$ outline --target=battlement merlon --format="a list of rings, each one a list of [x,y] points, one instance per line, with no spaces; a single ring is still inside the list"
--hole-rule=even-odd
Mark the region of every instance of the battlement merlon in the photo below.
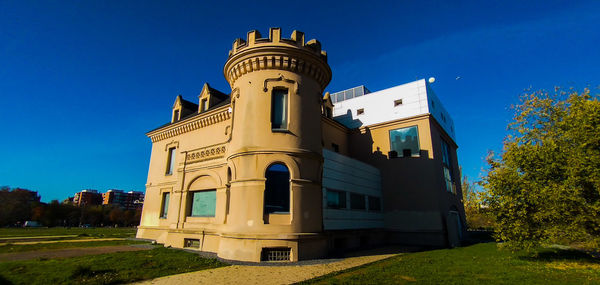
[[[239,76],[255,70],[268,69],[280,69],[298,72],[305,73],[317,79],[324,89],[331,79],[331,70],[327,63],[327,53],[321,49],[321,43],[315,39],[305,42],[305,36],[303,32],[294,30],[289,38],[282,38],[280,28],[270,28],[268,38],[262,38],[260,32],[255,30],[249,31],[245,40],[239,38],[234,41],[224,68],[224,75],[232,87],[234,82]]]
[[[229,52],[230,57],[236,53],[244,49],[253,47],[253,46],[265,44],[286,44],[311,51],[317,54],[323,58],[323,60],[327,61],[327,55],[326,51],[321,50],[321,45],[318,40],[314,39],[305,42],[305,36],[303,32],[295,30],[292,33],[289,39],[281,37],[281,28],[270,28],[268,38],[263,38],[259,31],[255,30],[249,31],[247,34],[246,40],[239,38],[233,42],[232,48]]]

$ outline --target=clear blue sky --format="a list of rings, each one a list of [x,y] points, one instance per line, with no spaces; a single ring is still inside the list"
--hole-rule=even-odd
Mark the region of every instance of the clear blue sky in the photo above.
[[[307,39],[318,38],[328,53],[333,79],[326,91],[336,91],[363,84],[375,91],[423,78],[435,77],[434,89],[454,119],[459,149],[459,162],[472,181],[481,175],[487,150],[499,150],[511,112],[509,106],[515,103],[525,88],[551,89],[555,86],[596,87],[600,82],[600,1],[389,1],[342,1],[329,3],[325,1],[240,1],[215,1],[188,1],[0,1],[0,185],[19,186],[39,191],[43,201],[61,200],[83,188],[144,190],[151,145],[144,133],[168,121],[175,96],[179,94],[194,101],[205,81],[225,92],[231,91],[221,72],[233,40],[256,28],[266,36],[269,27],[281,27],[287,37],[293,29],[305,31]]]

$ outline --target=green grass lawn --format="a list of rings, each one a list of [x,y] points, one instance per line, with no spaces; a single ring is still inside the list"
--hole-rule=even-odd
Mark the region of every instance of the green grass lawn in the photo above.
[[[342,272],[331,274],[304,282],[299,284],[406,284],[410,283],[433,284],[600,284],[600,260],[582,252],[554,249],[542,249],[537,257],[531,257],[522,253],[512,253],[508,251],[498,250],[495,243],[484,243],[461,248],[437,250],[406,254]]]
[[[47,236],[76,235],[80,237],[96,237],[98,238],[103,237],[107,238],[128,237],[134,237],[137,230],[136,228],[70,228],[57,227],[53,228],[0,228],[0,238],[18,237]]]
[[[97,241],[75,242],[64,242],[50,243],[30,244],[26,245],[4,244],[0,244],[0,254],[5,253],[24,252],[28,251],[51,250],[73,248],[89,247],[110,246],[122,245],[143,244],[150,244],[146,241],[120,240],[115,241]]]
[[[59,259],[37,260],[10,262],[0,262],[0,284],[110,284],[130,282],[174,274],[225,266],[228,265],[215,259],[203,258],[196,254],[178,250],[157,247],[151,250],[145,251],[111,253],[98,255]]]

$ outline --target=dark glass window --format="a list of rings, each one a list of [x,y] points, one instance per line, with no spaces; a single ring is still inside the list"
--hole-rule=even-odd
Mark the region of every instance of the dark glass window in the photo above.
[[[173,122],[178,121],[180,119],[179,116],[180,111],[179,110],[175,110],[174,113],[173,118]]]
[[[366,208],[366,201],[365,196],[361,194],[351,193],[350,196],[350,203],[351,209],[361,210],[365,210]]]
[[[272,129],[287,129],[287,95],[288,91],[284,89],[274,89],[272,93],[271,120],[272,125]]]
[[[266,179],[265,185],[264,204],[264,213],[289,213],[290,205],[290,174],[288,169],[285,165],[277,163],[270,166],[267,170],[265,175]]]
[[[368,197],[369,211],[381,211],[381,202],[379,197],[371,196]]]
[[[417,126],[410,126],[412,127],[403,128],[390,131],[390,139],[391,151],[395,151],[403,157],[408,156],[409,152],[411,156],[419,155],[419,145],[418,130]]]
[[[169,148],[168,153],[167,165],[166,174],[168,175],[172,175],[175,167],[175,162],[176,148],[172,147],[174,148]]]
[[[332,147],[334,151],[335,152],[339,153],[339,145],[338,145],[334,143],[332,143]]]
[[[327,189],[326,191],[327,207],[327,208],[334,209],[345,209],[347,208],[346,203],[346,192]]]
[[[443,170],[445,185],[446,191],[451,192],[455,192],[453,185],[452,172],[452,165],[450,153],[450,148],[448,144],[446,143],[444,139],[441,139],[442,156]]]
[[[169,202],[170,198],[170,193],[163,193],[162,200],[160,216],[160,218],[167,218]]]

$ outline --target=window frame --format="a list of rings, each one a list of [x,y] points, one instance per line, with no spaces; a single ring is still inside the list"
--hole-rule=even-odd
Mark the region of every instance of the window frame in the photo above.
[[[367,210],[367,206],[366,195],[358,193],[350,192],[350,210],[354,210],[365,211]],[[362,203],[362,208],[355,208],[353,205],[353,201],[352,197],[354,196],[355,197],[361,197]]]
[[[159,215],[159,219],[166,219],[168,218],[168,214],[170,199],[170,192],[163,192],[161,195],[161,206]]]
[[[176,151],[177,147],[174,146],[172,147],[167,148],[167,163],[165,173],[166,177],[167,176],[173,175],[174,170],[176,166],[176,161],[175,163],[176,157]]]
[[[275,132],[279,131],[282,132],[287,132],[289,128],[289,88],[281,87],[274,87],[271,91],[271,106],[270,110],[271,130]],[[281,104],[282,110],[282,116],[280,124],[278,127],[275,127],[275,106],[276,95],[282,95],[283,99]]]
[[[189,203],[188,202],[189,207],[186,213],[186,217],[197,218],[214,218],[216,215],[216,206],[217,202],[216,193],[216,189],[205,189],[201,190],[197,190],[189,191],[188,195]],[[200,193],[202,192],[206,193],[211,192],[213,192],[215,197],[214,209],[212,213],[212,215],[193,215],[194,203],[194,197],[196,193]]]
[[[263,197],[263,214],[290,214],[291,212],[292,201],[291,186],[292,188],[291,178],[292,178],[290,169],[285,163],[281,162],[273,162],[267,167],[264,174],[265,180],[265,187]],[[271,194],[269,190],[273,191],[277,191],[279,189],[268,189],[268,185],[269,179],[267,175],[269,171],[277,172],[279,171],[268,170],[275,165],[280,165],[285,167],[287,171],[288,176],[287,185],[287,210],[279,211],[267,210],[267,206],[273,206],[277,207],[282,205],[267,205],[267,194]],[[272,194],[277,196],[276,192],[275,194]],[[285,202],[284,205],[285,207]]]
[[[339,190],[335,189],[325,188],[326,194],[325,193],[326,203],[326,209],[344,210],[348,209],[347,194],[345,193],[349,193],[347,191]],[[336,193],[340,202],[338,206],[330,206],[329,201],[329,193]],[[343,198],[343,199],[340,198],[344,197]]]
[[[413,125],[409,126],[403,127],[392,129],[388,131],[389,145],[390,151],[396,151],[399,158],[403,158],[405,157],[402,149],[399,153],[397,150],[393,149],[392,132],[395,131],[403,129],[412,128],[416,128],[417,140],[417,151],[414,153],[411,152],[411,157],[420,157],[420,150],[421,152],[420,143],[420,136],[419,129],[418,125]]]

